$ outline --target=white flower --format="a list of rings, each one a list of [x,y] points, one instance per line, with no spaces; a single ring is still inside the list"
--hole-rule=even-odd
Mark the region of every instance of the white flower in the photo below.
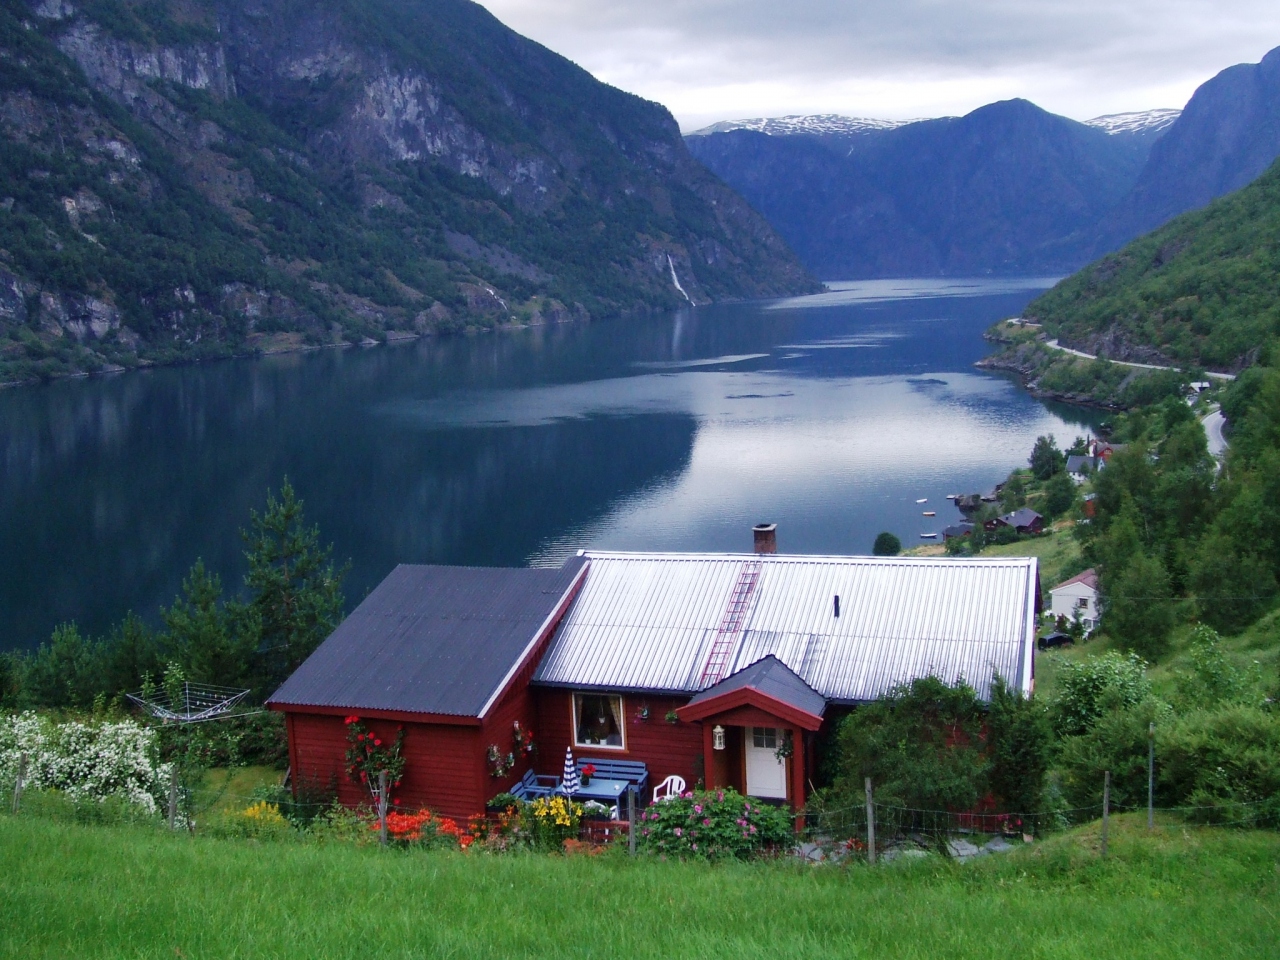
[[[113,796],[155,814],[165,793],[171,765],[157,763],[154,732],[129,719],[113,723],[72,721],[56,724],[30,711],[19,715],[0,718],[0,776],[9,781],[15,778],[22,754],[27,756],[26,784],[32,788],[61,790],[74,801],[92,800],[100,802]]]

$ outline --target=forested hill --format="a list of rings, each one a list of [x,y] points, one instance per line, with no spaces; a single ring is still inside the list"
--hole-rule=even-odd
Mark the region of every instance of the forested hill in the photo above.
[[[687,302],[672,274],[694,302],[808,292],[817,287],[769,225],[689,155],[666,109],[600,83],[568,61],[507,29],[480,6],[460,0],[0,0],[0,381],[101,367],[481,326],[605,315]]]
[[[1043,323],[1047,333],[1072,347],[1112,359],[1159,363],[1198,364],[1213,370],[1236,370],[1254,361],[1269,339],[1280,335],[1280,164],[1278,160],[1257,181],[1201,210],[1184,215],[1085,268],[1031,303],[1024,314]]]

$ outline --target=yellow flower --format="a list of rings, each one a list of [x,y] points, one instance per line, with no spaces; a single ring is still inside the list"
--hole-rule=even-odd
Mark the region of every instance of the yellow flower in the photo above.
[[[265,827],[284,826],[286,822],[277,805],[262,801],[258,801],[242,811],[240,815],[252,824]]]

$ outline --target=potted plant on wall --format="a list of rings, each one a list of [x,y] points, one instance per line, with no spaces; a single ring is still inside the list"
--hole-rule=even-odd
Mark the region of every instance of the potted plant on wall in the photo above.
[[[636,717],[639,722],[647,722],[650,718],[650,709],[648,705],[641,705],[637,711]]]
[[[666,711],[665,718],[666,722],[673,724],[677,724],[679,720],[678,714],[674,708]]]

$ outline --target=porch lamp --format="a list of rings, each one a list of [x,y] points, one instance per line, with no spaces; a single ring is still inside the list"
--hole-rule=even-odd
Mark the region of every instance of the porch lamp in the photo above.
[[[713,729],[713,749],[719,751],[725,750],[725,731],[724,727],[720,725],[716,725]]]

